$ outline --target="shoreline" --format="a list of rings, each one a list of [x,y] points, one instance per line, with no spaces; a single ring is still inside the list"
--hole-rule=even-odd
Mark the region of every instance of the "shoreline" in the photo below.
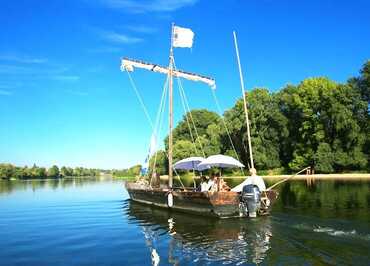
[[[308,180],[306,179],[313,180],[370,180],[370,173],[347,173],[343,174],[324,174],[302,175],[298,175],[290,179],[293,180]],[[293,175],[261,175],[262,178],[268,180],[280,180],[291,177]],[[226,179],[243,179],[247,177],[245,176],[224,176],[221,178]],[[163,180],[168,180],[168,175],[164,175],[160,177]],[[194,178],[199,179],[199,175]],[[176,178],[175,175],[174,178]]]

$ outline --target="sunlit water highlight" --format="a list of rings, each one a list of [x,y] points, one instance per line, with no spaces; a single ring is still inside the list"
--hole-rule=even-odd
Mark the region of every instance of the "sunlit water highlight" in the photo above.
[[[32,181],[0,181],[0,265],[152,265],[152,255],[158,254],[159,265],[252,265],[256,264],[269,265],[322,265],[326,264],[339,265],[370,265],[370,259],[370,183],[366,181],[347,182],[337,181],[322,181],[309,186],[303,181],[288,183],[280,187],[280,197],[270,216],[251,220],[245,219],[211,219],[166,211],[133,203],[129,199],[121,181],[66,179],[64,180]]]

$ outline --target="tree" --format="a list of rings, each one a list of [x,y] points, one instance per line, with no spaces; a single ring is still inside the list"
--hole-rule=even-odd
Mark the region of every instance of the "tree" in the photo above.
[[[60,175],[64,177],[69,177],[73,176],[73,170],[72,168],[63,166],[64,167],[61,167],[60,171]]]
[[[356,169],[363,169],[365,164],[366,158],[365,154],[361,152],[365,139],[365,135],[361,132],[361,128],[356,117],[357,110],[362,109],[363,103],[359,97],[359,94],[350,86],[343,84],[338,84],[326,78],[311,78],[303,81],[297,86],[288,86],[279,93],[279,101],[280,109],[284,115],[288,118],[289,139],[285,144],[285,148],[288,152],[287,156],[290,168],[294,170],[299,170],[309,165],[315,167],[316,162],[314,158],[321,158],[320,154],[324,151],[328,151],[328,145],[319,146],[323,143],[328,144],[332,153],[336,159],[333,163],[333,170]],[[324,171],[332,170],[325,163]],[[324,167],[321,162],[319,168]]]
[[[15,173],[15,167],[11,164],[0,164],[0,178],[4,179],[8,179],[12,177],[14,177]]]
[[[136,165],[132,167],[130,167],[127,171],[127,175],[130,176],[138,176],[140,173],[142,167],[139,163],[138,165]]]
[[[83,171],[82,167],[75,167],[73,170],[73,176],[78,176],[76,177],[83,176]]]
[[[176,162],[182,159],[193,156],[197,156],[197,154],[194,149],[194,144],[191,142],[187,140],[179,140],[177,141],[176,141],[173,147],[173,161]]]
[[[150,159],[149,164],[149,174],[151,175],[155,169],[155,172],[161,175],[169,174],[168,173],[168,160],[166,152],[162,150],[159,150],[161,151],[157,151]]]
[[[368,60],[363,66],[360,72],[360,77],[351,78],[348,82],[349,86],[351,86],[360,96],[363,103],[362,107],[355,111],[355,116],[360,125],[362,125],[361,129],[365,136],[369,136],[370,134],[370,60]],[[363,152],[368,155],[367,170],[370,171],[370,138],[367,137],[364,144],[363,148]]]
[[[47,172],[45,168],[36,166],[36,164],[34,164],[29,170],[29,177],[32,178],[45,178],[47,176]]]
[[[212,133],[212,128],[216,130],[221,121],[221,119],[218,114],[204,109],[195,109],[185,114],[183,118],[173,130],[173,141],[174,145],[178,140],[185,140],[190,142],[195,143],[198,156],[203,156],[202,151],[202,146],[197,139],[199,137],[203,137],[208,138],[212,137],[208,134]],[[165,138],[165,145],[167,151],[168,149],[168,138]],[[214,145],[220,145],[220,143],[214,143]],[[209,129],[210,124],[214,126]],[[194,150],[194,146],[192,149]]]
[[[281,149],[281,143],[286,140],[288,135],[287,124],[287,120],[280,110],[275,95],[270,93],[267,89],[255,89],[246,95],[248,107],[251,133],[251,140],[253,149],[254,161],[257,168],[262,169],[269,169],[281,166],[280,157],[283,152]],[[246,121],[243,103],[243,99],[241,97],[232,108],[224,113],[225,120],[230,132],[231,138],[239,157],[245,165],[248,165],[250,156],[247,148],[248,144]],[[224,130],[223,139],[223,152],[232,151],[232,147],[226,132]]]
[[[55,165],[52,166],[52,167],[48,169],[47,174],[47,176],[52,177],[59,177],[59,168]]]
[[[330,146],[328,143],[320,143],[316,152],[314,156],[315,166],[315,170],[320,173],[331,173],[334,171],[333,164],[334,166],[334,161],[335,159]]]

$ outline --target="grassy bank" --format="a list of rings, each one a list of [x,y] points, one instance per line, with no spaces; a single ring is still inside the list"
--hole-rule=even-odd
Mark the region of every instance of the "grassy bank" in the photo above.
[[[310,179],[327,180],[331,180],[335,179],[340,180],[348,180],[365,179],[369,179],[370,181],[370,173],[344,173],[340,174],[320,174],[306,175],[304,174],[296,176],[291,180],[303,180]],[[293,176],[291,175],[260,175],[265,179],[275,180],[279,180]],[[223,176],[224,179],[237,179],[239,178],[244,180],[245,176],[236,175],[238,176]],[[168,180],[168,176],[164,174],[161,178],[161,179],[166,180]],[[198,176],[195,178],[197,179],[200,177]]]
[[[120,180],[124,180],[131,181],[136,180],[136,176],[112,176],[114,180],[115,179]]]

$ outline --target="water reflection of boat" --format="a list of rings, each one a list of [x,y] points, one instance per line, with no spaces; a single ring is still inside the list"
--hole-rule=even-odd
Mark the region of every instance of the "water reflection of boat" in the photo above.
[[[261,263],[267,255],[267,252],[270,248],[270,243],[272,235],[271,217],[267,216],[258,220],[232,219],[223,219],[205,218],[148,206],[130,201],[129,200],[127,208],[127,215],[130,221],[141,225],[147,244],[148,238],[152,238],[149,246],[152,251],[153,248],[152,243],[157,242],[159,237],[163,237],[164,234],[169,237],[168,246],[158,252],[160,256],[167,256],[168,254],[168,263],[173,264],[191,262],[198,262],[200,263],[210,261],[223,263]],[[161,246],[168,242],[163,240]],[[161,257],[161,263],[165,259]]]

